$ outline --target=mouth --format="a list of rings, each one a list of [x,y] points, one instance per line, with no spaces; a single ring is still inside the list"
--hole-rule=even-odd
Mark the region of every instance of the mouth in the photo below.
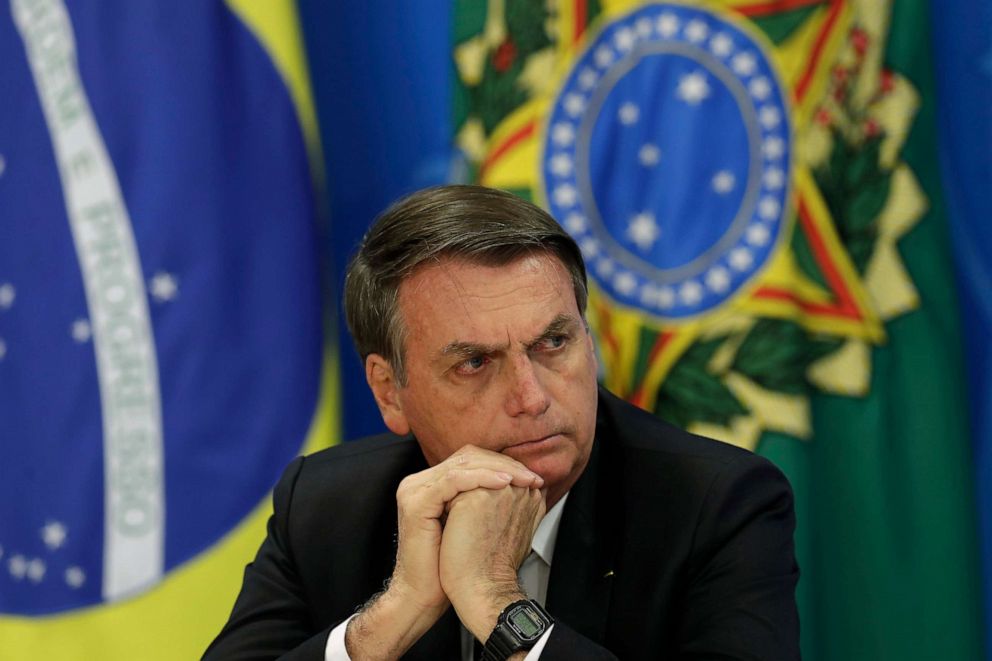
[[[551,434],[541,437],[535,439],[522,441],[508,446],[502,451],[505,453],[527,453],[544,451],[557,444],[564,441],[564,435],[560,432],[556,432]]]

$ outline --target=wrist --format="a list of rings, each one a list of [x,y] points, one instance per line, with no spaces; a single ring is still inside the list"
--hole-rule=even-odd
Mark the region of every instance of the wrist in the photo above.
[[[500,614],[507,606],[516,601],[527,598],[526,594],[521,590],[518,584],[514,582],[493,583],[480,588],[470,593],[461,593],[457,598],[453,596],[451,601],[463,625],[483,644],[495,627]]]
[[[425,608],[409,590],[400,585],[391,583],[388,589],[371,600],[348,624],[345,635],[345,647],[350,658],[356,661],[363,659],[399,658],[423,636],[438,620],[447,608],[448,603]]]
[[[508,661],[519,658],[535,646],[554,624],[554,620],[537,601],[527,599],[514,602],[507,606],[498,617],[496,626],[486,641],[483,648],[482,661]]]

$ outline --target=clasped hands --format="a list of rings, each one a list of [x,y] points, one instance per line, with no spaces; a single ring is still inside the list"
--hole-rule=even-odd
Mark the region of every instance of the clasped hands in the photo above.
[[[499,613],[509,603],[526,597],[519,588],[517,571],[530,550],[533,535],[546,510],[542,478],[511,457],[467,445],[441,463],[403,479],[397,491],[398,519],[398,544],[396,564],[387,588],[348,624],[346,646],[351,659],[388,659],[401,657],[441,616],[450,605],[454,607],[462,623],[477,638],[484,641],[495,625]]]

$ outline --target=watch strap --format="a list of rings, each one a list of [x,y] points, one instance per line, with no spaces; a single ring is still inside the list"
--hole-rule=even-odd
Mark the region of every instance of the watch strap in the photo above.
[[[554,621],[539,603],[533,600],[519,600],[508,605],[499,615],[496,626],[483,647],[481,661],[503,661],[516,652],[531,649]],[[531,638],[524,638],[517,634],[515,628],[510,622],[510,616],[519,610],[526,610],[541,627]]]

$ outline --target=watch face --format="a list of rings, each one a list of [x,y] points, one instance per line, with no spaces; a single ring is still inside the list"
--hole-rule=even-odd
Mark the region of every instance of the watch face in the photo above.
[[[539,637],[545,631],[545,623],[540,614],[536,612],[527,604],[521,604],[510,611],[506,617],[507,624],[511,627],[518,637],[525,641],[531,641]]]

